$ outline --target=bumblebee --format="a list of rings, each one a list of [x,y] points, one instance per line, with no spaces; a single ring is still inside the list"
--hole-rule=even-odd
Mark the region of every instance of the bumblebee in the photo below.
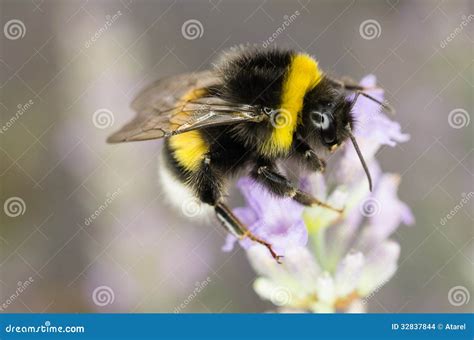
[[[271,244],[250,232],[238,219],[224,202],[227,180],[246,169],[252,178],[277,196],[288,197],[306,206],[318,205],[339,212],[343,211],[329,205],[302,191],[290,181],[278,170],[276,162],[290,158],[298,158],[309,171],[325,171],[325,161],[319,155],[325,150],[335,151],[347,138],[352,141],[368,179],[370,190],[372,186],[370,174],[353,134],[354,120],[351,111],[359,95],[365,96],[388,108],[385,104],[365,93],[368,89],[357,85],[354,81],[332,79],[320,69],[317,60],[307,54],[277,49],[263,50],[252,48],[239,48],[224,53],[213,69],[169,77],[159,80],[143,90],[132,103],[132,108],[138,113],[133,120],[108,138],[108,143],[117,143],[165,138],[159,173],[162,185],[169,197],[179,205],[190,196],[196,198],[205,206],[213,209],[219,222],[231,233],[241,239],[246,237],[267,247],[273,257],[279,262],[281,257],[273,249]],[[354,96],[349,100],[348,92],[355,92]]]

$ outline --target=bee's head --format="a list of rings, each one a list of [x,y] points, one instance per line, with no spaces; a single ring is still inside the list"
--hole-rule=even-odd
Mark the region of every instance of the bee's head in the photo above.
[[[340,146],[350,135],[349,131],[353,128],[353,117],[351,113],[352,103],[340,90],[335,88],[331,83],[323,78],[323,79],[314,89],[307,93],[305,97],[303,112],[303,133],[306,139],[321,147],[333,150]]]
[[[316,87],[306,94],[304,101],[304,105],[302,115],[302,123],[299,132],[305,140],[317,147],[321,147],[333,151],[339,147],[346,139],[350,138],[358,155],[368,179],[370,191],[372,188],[372,182],[370,174],[356,140],[352,132],[354,121],[353,115],[351,111],[358,97],[358,93],[352,100],[347,98],[342,90],[337,88],[328,80],[323,78]]]

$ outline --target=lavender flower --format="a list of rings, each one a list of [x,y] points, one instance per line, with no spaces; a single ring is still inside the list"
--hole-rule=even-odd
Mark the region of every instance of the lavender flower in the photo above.
[[[374,192],[370,193],[358,158],[351,145],[345,147],[333,170],[326,178],[319,174],[312,174],[303,180],[302,186],[315,196],[335,206],[345,206],[343,216],[321,207],[302,208],[290,200],[273,198],[261,189],[251,186],[246,178],[240,186],[249,206],[235,211],[245,222],[249,221],[252,231],[286,251],[283,265],[276,264],[263,247],[241,241],[242,246],[246,249],[250,262],[259,275],[253,286],[261,298],[271,301],[283,311],[332,312],[336,311],[365,312],[365,302],[396,273],[400,246],[389,238],[402,222],[407,225],[413,224],[414,220],[409,207],[398,199],[397,190],[400,179],[398,175],[383,173],[374,157],[382,145],[394,146],[398,143],[407,141],[409,136],[401,132],[400,125],[379,112],[379,105],[367,99],[360,97],[354,109],[357,123],[355,133],[374,180]],[[375,86],[375,76],[368,76],[360,83],[366,87]],[[305,248],[306,235],[302,230],[301,218],[309,232],[310,244]],[[375,90],[370,94],[383,101],[383,91]],[[298,236],[290,237],[293,231],[299,232]],[[271,206],[265,205],[270,200]],[[289,211],[292,216],[285,216]],[[290,238],[285,241],[286,234]]]
[[[239,180],[237,185],[243,194],[248,207],[235,208],[234,212],[239,219],[256,235],[272,243],[276,252],[283,255],[285,254],[287,248],[306,245],[308,238],[307,230],[304,222],[302,218],[303,207],[289,198],[284,199],[278,198],[271,194],[260,185],[256,183],[250,178],[244,177]],[[226,243],[223,248],[226,252],[232,250],[237,239],[233,235],[228,235]],[[244,249],[248,249],[254,243],[246,238],[238,242]]]
[[[365,202],[385,202],[377,208],[369,208],[365,213],[362,209],[363,200],[358,204],[352,204],[340,221],[322,216],[314,218],[316,207],[305,210],[305,221],[310,231],[311,241],[310,247],[295,247],[287,250],[283,265],[279,265],[259,246],[253,246],[247,252],[251,264],[260,276],[254,283],[254,289],[262,298],[267,299],[280,306],[301,311],[322,312],[344,311],[349,312],[365,312],[365,305],[374,291],[378,291],[395,274],[399,252],[399,245],[388,238],[402,220],[405,223],[412,223],[412,216],[407,207],[396,198],[395,194],[398,183],[398,177],[394,175],[382,175],[377,183],[377,189],[373,196],[367,196],[374,200]],[[350,192],[345,201],[348,202],[356,198]],[[282,302],[281,295],[283,291],[286,297]]]

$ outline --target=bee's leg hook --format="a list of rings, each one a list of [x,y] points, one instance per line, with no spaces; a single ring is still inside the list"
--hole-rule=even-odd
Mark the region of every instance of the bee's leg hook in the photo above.
[[[232,212],[226,204],[219,202],[214,206],[216,215],[218,219],[227,231],[229,232],[239,239],[243,239],[247,237],[252,240],[263,245],[267,248],[274,259],[279,263],[281,263],[281,258],[284,256],[277,255],[273,249],[271,244],[255,235],[242,224],[239,220]]]

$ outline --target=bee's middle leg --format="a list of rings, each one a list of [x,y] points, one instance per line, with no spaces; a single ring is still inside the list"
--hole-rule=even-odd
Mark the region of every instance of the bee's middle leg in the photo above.
[[[343,209],[339,209],[319,200],[311,195],[300,190],[295,186],[285,177],[279,173],[274,164],[268,163],[257,163],[257,164],[251,174],[254,179],[263,185],[273,193],[278,196],[285,197],[289,197],[301,204],[307,206],[320,206],[334,211],[339,213],[343,213]]]

